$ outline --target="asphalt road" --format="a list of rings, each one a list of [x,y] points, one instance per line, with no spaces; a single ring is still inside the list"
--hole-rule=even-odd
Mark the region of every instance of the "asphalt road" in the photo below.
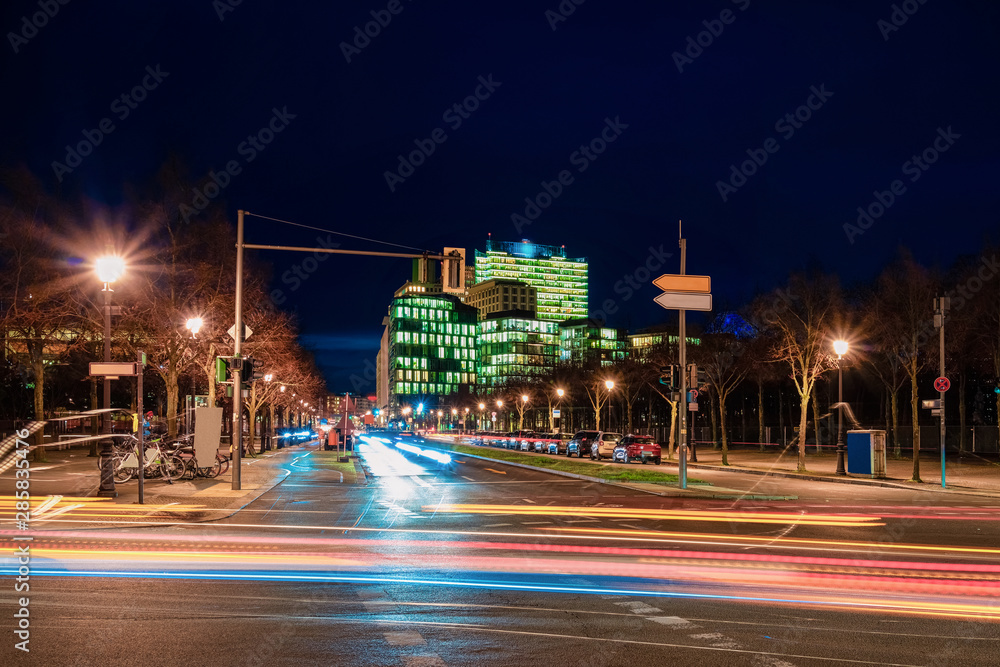
[[[306,451],[288,459],[289,477],[232,517],[208,524],[56,532],[32,541],[30,655],[14,650],[11,635],[0,651],[4,664],[75,665],[514,665],[818,665],[823,664],[1000,665],[1000,536],[997,500],[830,484],[805,483],[797,501],[731,501],[662,497],[610,485],[585,482],[457,455],[448,463],[373,440],[364,455],[367,484],[347,485],[329,453]],[[14,597],[12,577],[3,577],[3,600]]]

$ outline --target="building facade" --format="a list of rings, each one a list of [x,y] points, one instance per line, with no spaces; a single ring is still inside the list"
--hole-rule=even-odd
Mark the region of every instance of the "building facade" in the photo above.
[[[536,317],[536,289],[523,282],[508,280],[492,279],[477,284],[469,288],[465,303],[478,309],[479,320],[486,319],[491,314],[513,310],[519,310],[531,313],[530,318]]]
[[[407,294],[393,299],[389,311],[388,338],[388,371],[389,407],[394,408],[419,402],[424,404],[429,408],[440,404],[445,397],[469,393],[476,383],[477,337],[477,310],[462,303],[457,297],[449,295],[422,295]]]
[[[559,358],[559,327],[557,323],[530,317],[529,313],[514,311],[493,314],[479,323],[478,349],[479,355],[477,371],[480,386],[490,387],[506,383],[527,382],[554,368]]]
[[[559,324],[560,336],[560,362],[583,365],[598,362],[602,365],[609,365],[626,357],[628,345],[628,341],[624,330],[604,326],[595,320],[586,318],[568,320]]]
[[[525,241],[517,242],[496,242],[491,239],[486,242],[486,252],[475,251],[475,274],[477,284],[494,279],[515,280],[535,288],[537,317],[544,320],[559,322],[569,319],[586,317],[588,313],[588,267],[586,258],[567,258],[565,247],[540,245]]]

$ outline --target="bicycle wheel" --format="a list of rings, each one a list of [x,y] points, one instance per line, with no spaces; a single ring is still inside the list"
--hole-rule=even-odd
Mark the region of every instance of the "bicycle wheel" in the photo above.
[[[217,454],[216,458],[220,471],[218,474],[223,474],[227,472],[229,468],[230,459],[221,455],[222,454]]]
[[[165,479],[172,481],[180,480],[184,475],[186,471],[186,464],[182,458],[175,456],[163,456],[160,467],[161,473]]]
[[[129,481],[135,477],[136,473],[136,468],[128,467],[124,466],[125,457],[116,456],[113,460],[113,476],[116,483],[124,483]]]

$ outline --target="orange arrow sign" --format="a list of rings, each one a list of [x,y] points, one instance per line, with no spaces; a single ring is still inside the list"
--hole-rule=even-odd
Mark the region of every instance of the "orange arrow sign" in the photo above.
[[[691,275],[664,274],[654,280],[652,284],[664,291],[706,293],[711,293],[711,276]]]

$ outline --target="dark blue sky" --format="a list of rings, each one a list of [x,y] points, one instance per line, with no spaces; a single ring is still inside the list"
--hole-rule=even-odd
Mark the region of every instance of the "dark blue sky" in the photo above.
[[[612,325],[639,327],[665,320],[648,282],[632,294],[616,283],[646,264],[654,248],[673,253],[661,271],[677,272],[677,219],[685,219],[689,272],[711,274],[717,305],[733,305],[782,281],[790,270],[816,264],[853,282],[872,278],[900,244],[912,247],[923,262],[947,264],[960,254],[977,253],[985,236],[995,233],[998,151],[996,67],[1000,59],[1000,11],[993,3],[957,0],[895,3],[914,12],[892,29],[893,2],[607,2],[588,0],[559,22],[547,15],[572,2],[408,2],[354,1],[333,4],[244,2],[218,16],[226,0],[170,3],[68,2],[35,33],[22,22],[40,11],[38,1],[12,0],[0,12],[3,140],[0,166],[27,165],[64,196],[117,204],[127,183],[143,183],[173,151],[199,176],[235,161],[240,169],[214,201],[235,219],[236,208],[325,228],[431,249],[482,247],[486,236],[566,245],[570,254],[591,259],[591,309],[613,299]],[[296,311],[333,389],[344,390],[377,350],[380,322],[392,293],[410,274],[405,261],[333,257],[295,288],[280,277],[303,257],[269,253],[287,307]],[[52,165],[106,118],[115,128],[60,183]],[[566,169],[574,179],[532,223],[518,231],[511,218]],[[254,220],[248,226],[248,242],[313,244],[318,235]],[[438,130],[446,138],[405,181],[387,185],[385,173]],[[844,228],[897,181],[898,196],[851,244]],[[240,144],[269,124],[276,109],[294,116],[262,151]],[[392,19],[347,61],[342,45],[374,18]],[[573,153],[600,136],[608,120],[618,123],[613,142],[592,159]],[[721,196],[719,183],[753,156],[764,164],[744,167],[754,173]],[[941,154],[925,169],[906,162],[934,145],[942,129]],[[145,80],[149,88],[141,102],[113,102]],[[467,119],[444,112],[477,92]],[[341,247],[372,249],[372,245],[343,239]],[[802,122],[781,121],[797,111]]]

